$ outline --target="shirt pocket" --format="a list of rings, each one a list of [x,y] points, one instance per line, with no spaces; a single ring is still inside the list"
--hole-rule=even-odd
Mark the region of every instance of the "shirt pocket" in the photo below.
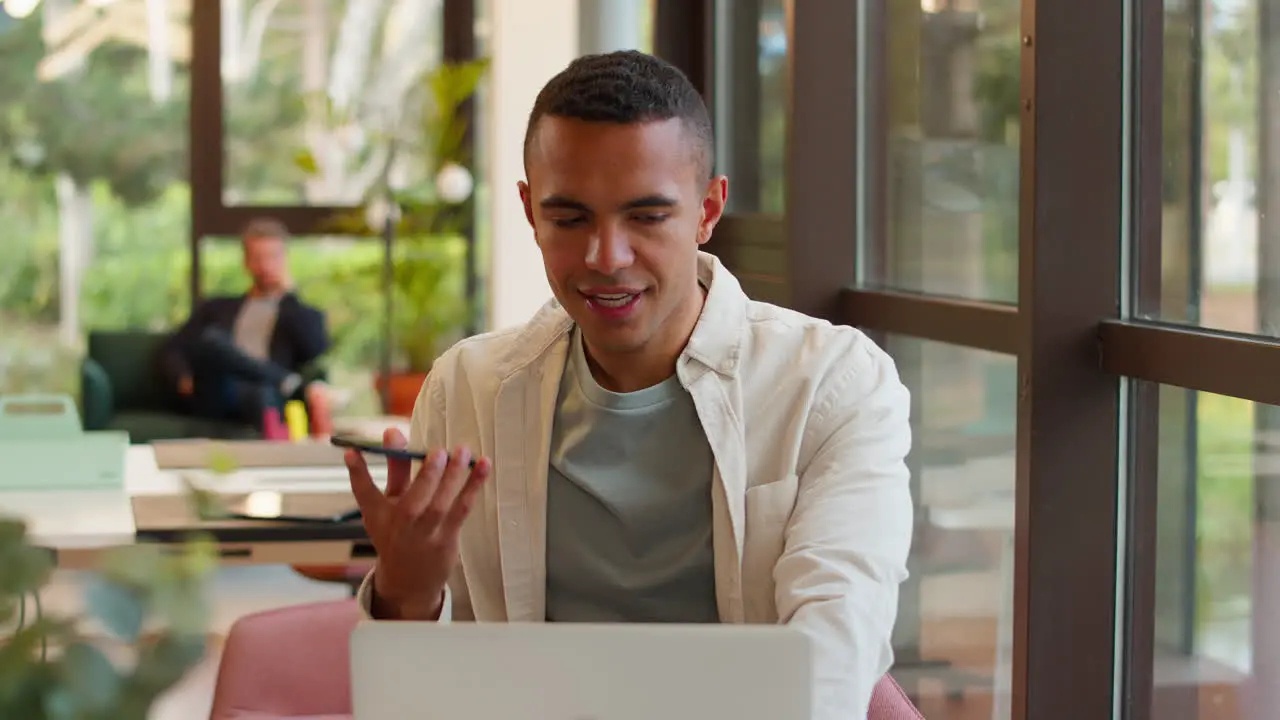
[[[743,592],[745,620],[752,623],[773,623],[778,621],[775,599],[774,569],[784,549],[786,529],[795,505],[798,488],[798,476],[792,474],[782,479],[748,488],[745,497],[746,522],[743,549]]]

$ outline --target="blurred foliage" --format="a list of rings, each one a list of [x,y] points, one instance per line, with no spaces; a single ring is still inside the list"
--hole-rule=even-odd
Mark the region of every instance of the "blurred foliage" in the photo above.
[[[376,141],[388,149],[386,166],[372,187],[361,210],[333,217],[329,226],[339,233],[370,234],[368,206],[387,201],[398,208],[391,278],[393,290],[393,366],[413,372],[427,372],[440,352],[461,336],[471,310],[466,303],[464,266],[466,245],[461,233],[474,211],[474,191],[459,203],[440,196],[436,180],[444,166],[453,165],[471,169],[466,142],[470,115],[461,108],[474,95],[490,64],[485,58],[469,61],[443,64],[424,73],[397,126]],[[335,284],[381,288],[386,271],[381,258],[376,262],[350,264],[334,275]],[[415,179],[404,188],[392,188],[389,181],[392,165],[401,155],[422,162]],[[314,172],[317,164],[308,152],[300,149],[294,157],[299,168]],[[328,108],[331,123],[346,124],[353,120]]]
[[[0,517],[0,624],[17,626],[0,647],[0,718],[31,720],[145,720],[154,701],[177,682],[204,657],[211,610],[207,584],[218,559],[215,547],[207,538],[197,538],[175,551],[154,545],[140,545],[107,552],[87,592],[88,618],[69,617],[40,613],[36,596],[49,580],[53,566],[52,554],[29,543],[23,522]],[[96,624],[108,632],[110,639],[87,636],[83,627]],[[113,659],[109,650],[112,645],[123,645],[125,660]]]
[[[1255,499],[1254,482],[1256,452],[1253,444],[1256,406],[1252,401],[1199,392],[1196,397],[1196,462],[1194,479],[1196,486],[1196,573],[1197,615],[1201,622],[1207,621],[1234,599],[1251,596],[1254,535],[1257,530],[1254,520]]]
[[[89,55],[81,67],[53,82],[39,82],[36,70],[45,53],[40,12],[24,22],[13,24],[0,37],[0,95],[5,101],[0,117],[0,148],[10,161],[31,173],[44,176],[65,173],[82,185],[97,179],[106,179],[115,195],[128,205],[142,204],[160,195],[168,185],[179,179],[185,169],[185,136],[177,131],[185,126],[186,106],[185,74],[176,82],[174,100],[155,103],[150,96],[145,69],[147,58],[144,49],[106,42]],[[103,119],[128,117],[128,122],[114,122]]]
[[[79,294],[81,324],[86,328],[163,330],[179,324],[190,311],[190,195],[185,179],[189,144],[187,118],[189,71],[182,62],[175,63],[171,101],[152,97],[144,48],[108,39],[88,54],[80,65],[52,82],[38,80],[37,67],[45,52],[41,12],[29,18],[0,26],[0,205],[8,240],[0,244],[0,326],[0,389],[34,387],[75,393],[74,348],[61,347],[53,332],[60,318],[59,215],[55,181],[70,177],[89,193],[93,237]],[[297,139],[316,121],[306,100],[301,49],[309,42],[295,7],[272,12],[271,44],[244,77],[224,85],[228,197],[297,201],[309,176],[295,161]],[[378,364],[382,342],[384,297],[380,286],[382,252],[378,243],[307,238],[291,245],[291,260],[302,298],[326,311],[334,344],[326,363],[342,375]],[[432,231],[422,231],[424,213],[412,213],[414,238],[397,244],[395,337],[402,338],[392,357],[399,366],[420,365],[465,319],[461,244],[450,230],[474,212],[472,199],[431,219]],[[416,90],[417,110],[405,113],[407,135],[397,139],[406,158],[424,157],[417,184],[405,190],[407,202],[426,203],[435,185],[426,181],[444,159],[469,164],[463,141],[467,128],[458,106],[473,94],[488,64],[483,61],[445,66],[424,75]],[[236,292],[244,287],[238,246],[215,239],[202,243],[200,271],[204,296]],[[368,235],[367,228],[349,234],[335,227],[335,235]]]
[[[127,208],[101,184],[94,185],[96,251],[81,288],[81,310],[84,326],[97,329],[167,329],[184,321],[190,310],[190,251],[188,241],[188,191],[184,185],[174,185],[152,203],[136,208]],[[330,362],[357,366],[375,364],[381,326],[368,320],[381,315],[382,299],[374,278],[350,270],[381,265],[382,250],[378,242],[368,239],[353,241],[311,238],[292,241],[289,251],[293,273],[302,298],[326,311],[334,346]],[[59,278],[56,212],[47,205],[30,214],[8,213],[2,200],[0,209],[20,242],[0,243],[0,315],[28,324],[57,323]],[[202,245],[201,270],[204,295],[241,293],[247,287],[238,240],[207,239]],[[0,164],[0,194],[9,186],[22,186],[20,172]]]
[[[174,64],[174,83],[168,99],[158,100],[151,95],[145,48],[108,40],[93,50],[79,67],[53,81],[39,81],[36,70],[45,53],[42,13],[35,13],[29,18],[0,28],[0,134],[0,156],[31,175],[45,178],[65,174],[83,186],[102,179],[109,191],[126,206],[135,207],[152,202],[186,179],[188,164],[188,121],[189,73],[185,65]],[[251,183],[282,182],[293,177],[288,159],[282,155],[266,163],[262,154],[288,146],[284,136],[292,135],[305,112],[299,96],[279,93],[280,74],[300,75],[297,62],[272,64],[250,82],[239,83],[227,89],[226,102],[237,110],[227,114],[227,134],[232,137],[253,139],[252,143],[230,143],[233,154],[254,159],[236,166],[254,169],[243,181]]]

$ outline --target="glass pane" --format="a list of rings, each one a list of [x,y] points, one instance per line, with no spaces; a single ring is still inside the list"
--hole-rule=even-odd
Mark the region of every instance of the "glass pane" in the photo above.
[[[187,181],[190,0],[171,0],[156,11],[142,0],[119,0],[87,16],[73,3],[44,2],[20,19],[0,12],[0,215],[4,231],[0,251],[0,392],[49,392],[81,397],[81,360],[91,337],[109,332],[159,330],[186,312],[189,302],[189,194]],[[122,341],[115,346],[146,361],[148,343]]]
[[[329,383],[334,389],[334,415],[337,420],[373,417],[381,414],[381,402],[375,381],[384,345],[384,300],[378,288],[383,255],[382,245],[377,240],[342,238],[308,238],[292,238],[287,246],[289,269],[299,299],[324,313],[331,349],[323,358]],[[242,244],[239,238],[209,238],[202,242],[200,262],[203,297],[244,295],[251,282],[243,268]]]
[[[1140,278],[1140,316],[1217,329],[1278,335],[1280,327],[1280,183],[1276,172],[1280,167],[1280,105],[1274,99],[1280,96],[1280,30],[1274,9],[1266,12],[1261,0],[1205,0],[1201,2],[1166,2],[1164,20],[1162,229],[1160,247],[1141,248],[1143,267],[1150,268]]]
[[[654,22],[656,15],[656,0],[644,0],[635,4],[635,9],[638,15],[636,22],[638,41],[636,49],[648,53],[653,53],[654,29]]]
[[[578,0],[578,53],[584,55],[627,49],[635,49],[645,52],[653,52],[653,25],[656,0]]]
[[[1174,720],[1247,720],[1272,716],[1280,703],[1280,523],[1280,413],[1276,407],[1165,386],[1160,391],[1159,435],[1156,624],[1152,717]]]
[[[788,32],[785,0],[718,0],[716,6],[716,105],[714,112],[717,131],[717,170],[730,178],[729,212],[782,214],[785,210],[786,113],[789,103],[788,72]]]
[[[1016,403],[1016,361],[1012,357],[911,338],[891,337],[887,345],[913,398],[914,449],[911,456],[913,495],[918,503],[917,528],[909,564],[910,578],[902,587],[895,636],[896,661],[892,673],[931,720],[1008,717],[1011,672]]]
[[[359,203],[387,160],[384,154],[372,149],[405,121],[402,110],[423,71],[438,64],[441,58],[441,0],[399,0],[379,3],[366,0],[283,0],[279,2],[226,1],[222,5],[222,75],[224,88],[225,150],[224,204],[230,205],[351,205]],[[314,170],[296,160],[303,150],[314,160]],[[395,167],[395,172],[411,173],[408,161]]]
[[[975,299],[1017,302],[1020,89],[1020,0],[888,0],[885,53],[869,69],[883,86],[882,96],[870,101],[883,104],[885,137],[867,138],[872,165],[885,168],[883,203],[874,213],[885,216],[885,228],[872,227],[868,235],[869,283],[913,291]],[[873,106],[866,112],[882,112]]]

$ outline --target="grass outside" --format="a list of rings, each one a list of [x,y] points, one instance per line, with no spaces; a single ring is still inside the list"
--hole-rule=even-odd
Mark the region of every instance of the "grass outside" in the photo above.
[[[1251,612],[1252,558],[1254,531],[1254,404],[1248,401],[1200,392],[1198,397],[1197,522],[1196,534],[1197,544],[1196,580],[1199,608],[1198,625],[1247,615]]]

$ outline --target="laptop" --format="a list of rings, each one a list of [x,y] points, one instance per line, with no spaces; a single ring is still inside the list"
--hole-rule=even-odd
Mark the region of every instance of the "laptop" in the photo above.
[[[354,720],[713,720],[803,720],[812,716],[811,646],[806,635],[782,625],[737,625],[474,623],[363,622],[352,634],[351,651]]]

